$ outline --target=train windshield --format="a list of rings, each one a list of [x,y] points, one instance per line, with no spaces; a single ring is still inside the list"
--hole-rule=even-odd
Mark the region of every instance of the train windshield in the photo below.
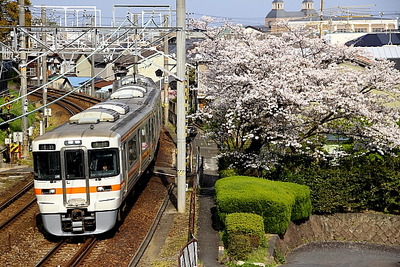
[[[95,150],[89,150],[89,158],[90,178],[95,178],[115,176],[115,175],[119,174],[118,161],[118,149],[97,149]]]
[[[34,166],[34,178],[38,180],[60,180],[61,178],[60,159],[60,153],[58,152],[35,152],[34,154],[33,152]]]
[[[84,177],[84,170],[83,166],[84,158],[84,151],[80,149],[78,150],[66,150],[64,155],[65,159],[65,163],[66,179],[68,180],[83,179]]]

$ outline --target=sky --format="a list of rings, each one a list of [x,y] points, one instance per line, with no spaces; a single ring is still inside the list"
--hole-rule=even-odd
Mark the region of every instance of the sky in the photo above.
[[[197,18],[205,15],[219,18],[246,25],[260,25],[264,23],[264,18],[271,9],[273,0],[185,0],[186,10],[189,17]],[[63,6],[96,6],[96,8],[101,10],[103,25],[112,18],[113,5],[170,5],[175,9],[176,0],[101,0],[94,1],[92,0],[70,0],[66,1],[52,0],[31,0],[32,5]],[[392,18],[400,17],[400,0],[324,0],[324,6],[328,12],[334,7],[346,7],[353,12],[362,13],[360,14],[368,13],[375,16],[379,16],[383,13],[383,17]],[[284,0],[284,6],[286,11],[300,11],[302,0]],[[321,0],[314,0],[315,9],[319,11]]]

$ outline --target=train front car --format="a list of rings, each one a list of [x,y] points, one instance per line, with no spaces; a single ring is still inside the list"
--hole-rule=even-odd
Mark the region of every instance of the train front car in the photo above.
[[[109,231],[113,228],[117,220],[121,206],[153,158],[157,146],[161,124],[161,105],[160,92],[150,83],[137,84],[136,76],[134,82],[129,79],[119,80],[114,87],[113,92],[107,100],[71,117],[68,122],[36,138],[32,143],[34,166],[34,184],[37,201],[42,217],[43,225],[46,231],[55,236],[73,236],[99,234]]]
[[[119,161],[118,136],[101,136],[97,134],[80,138],[68,132],[64,133],[58,133],[56,138],[47,137],[42,139],[38,138],[35,142],[33,155],[34,161],[35,191],[45,229],[50,233],[57,236],[61,236],[103,233],[111,229],[115,224],[121,200],[121,174]],[[90,131],[90,125],[87,130]]]

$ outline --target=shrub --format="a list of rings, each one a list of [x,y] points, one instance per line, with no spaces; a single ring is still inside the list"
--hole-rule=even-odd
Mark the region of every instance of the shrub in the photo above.
[[[293,194],[294,198],[294,202],[291,215],[291,221],[294,221],[304,219],[309,217],[312,212],[312,207],[310,195],[310,189],[306,186],[301,185],[293,183],[289,183],[288,182],[284,183],[281,183],[282,187],[286,188]]]
[[[246,259],[247,255],[260,246],[264,246],[266,242],[265,235],[263,219],[261,216],[255,214],[243,213],[233,213],[227,215],[225,223],[226,226],[223,239],[229,255],[231,257],[234,259]]]
[[[230,257],[234,260],[246,259],[247,255],[252,251],[250,243],[250,240],[248,236],[244,235],[237,234],[230,237],[229,243],[229,247],[227,247],[227,252],[229,256]]]
[[[234,176],[238,175],[237,174],[237,172],[233,169],[227,169],[220,171],[219,174],[221,178],[229,177]]]
[[[314,213],[321,214],[340,212],[356,212],[369,209],[381,212],[386,212],[396,214],[400,214],[400,194],[398,189],[400,185],[400,157],[371,153],[366,155],[356,157],[352,156],[338,160],[338,166],[333,166],[326,162],[322,161],[318,162],[304,156],[293,156],[287,158],[273,171],[266,176],[270,179],[301,184],[309,186],[311,193],[311,200]]]
[[[218,180],[215,185],[217,210],[222,222],[227,214],[239,212],[257,214],[263,217],[264,221],[265,231],[269,233],[283,234],[286,230],[292,217],[292,211],[294,207],[296,210],[294,218],[299,219],[305,218],[309,216],[311,210],[309,198],[304,201],[303,197],[310,193],[307,187],[298,185],[267,180],[259,178],[240,176],[235,176]],[[299,194],[303,189],[305,193]]]

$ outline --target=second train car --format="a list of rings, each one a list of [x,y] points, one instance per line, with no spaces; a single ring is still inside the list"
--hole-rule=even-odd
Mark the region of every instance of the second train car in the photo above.
[[[55,236],[73,236],[99,234],[109,231],[113,228],[120,214],[123,203],[154,158],[159,140],[162,116],[160,91],[151,79],[141,76],[128,76],[115,82],[110,96],[104,101],[71,117],[68,122],[34,139],[32,146],[34,165],[34,188],[44,227],[46,231]]]

